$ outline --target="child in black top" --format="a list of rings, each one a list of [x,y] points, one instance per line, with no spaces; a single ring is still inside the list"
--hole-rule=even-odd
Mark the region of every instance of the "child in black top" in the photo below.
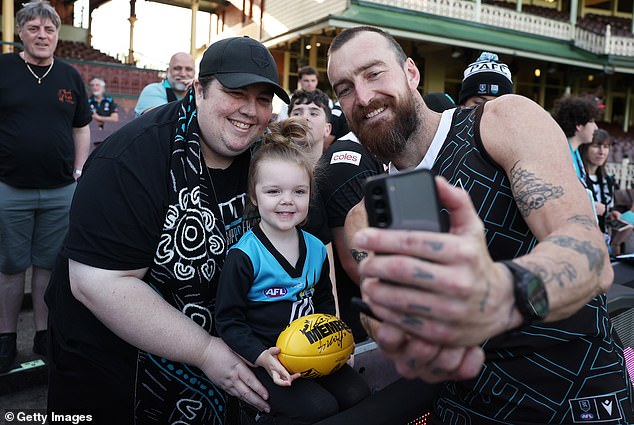
[[[216,302],[216,326],[220,335],[232,349],[257,367],[253,370],[269,392],[268,401],[277,424],[311,424],[351,407],[369,395],[370,391],[364,380],[347,364],[331,375],[314,379],[299,379],[299,374],[290,374],[278,360],[279,348],[275,347],[277,336],[291,321],[312,313],[334,314],[335,309],[326,248],[317,238],[298,228],[306,220],[313,186],[313,166],[303,149],[293,142],[309,137],[305,124],[298,120],[275,124],[252,159],[249,174],[249,198],[258,209],[261,219],[259,224],[247,232],[228,252],[221,276]]]

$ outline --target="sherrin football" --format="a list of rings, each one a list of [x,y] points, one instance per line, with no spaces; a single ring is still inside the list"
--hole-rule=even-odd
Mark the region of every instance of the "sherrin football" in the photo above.
[[[276,345],[282,350],[278,356],[280,361],[290,373],[300,373],[305,378],[315,378],[331,374],[343,366],[349,358],[354,349],[354,340],[351,330],[346,323],[334,316],[326,314],[311,314],[295,320],[288,325],[279,335]]]

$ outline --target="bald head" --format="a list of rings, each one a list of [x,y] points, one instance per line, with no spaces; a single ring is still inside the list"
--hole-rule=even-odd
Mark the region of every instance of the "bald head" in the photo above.
[[[170,60],[169,66],[167,70],[167,78],[173,90],[178,93],[180,98],[189,87],[195,75],[195,65],[193,57],[189,54],[184,52],[178,52],[173,55]]]

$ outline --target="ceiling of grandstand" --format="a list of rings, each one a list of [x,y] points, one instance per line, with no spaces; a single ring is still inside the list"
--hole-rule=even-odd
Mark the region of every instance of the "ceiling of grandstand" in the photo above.
[[[213,13],[220,7],[224,7],[228,5],[230,1],[224,0],[199,0],[199,10],[204,12]],[[186,8],[192,8],[192,0],[148,0],[164,4]],[[91,11],[106,3],[111,0],[90,0],[89,2]]]

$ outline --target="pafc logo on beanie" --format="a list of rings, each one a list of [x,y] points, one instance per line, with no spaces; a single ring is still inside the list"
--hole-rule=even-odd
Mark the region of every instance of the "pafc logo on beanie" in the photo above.
[[[512,93],[512,79],[509,67],[505,64],[500,62],[496,54],[488,52],[483,52],[480,56],[477,61],[469,65],[464,72],[462,87],[459,96],[459,103],[462,104],[471,97],[481,95],[500,96],[506,94]]]
[[[481,83],[479,86],[477,94],[480,95],[490,95],[499,96],[499,85],[497,84],[491,84]]]

